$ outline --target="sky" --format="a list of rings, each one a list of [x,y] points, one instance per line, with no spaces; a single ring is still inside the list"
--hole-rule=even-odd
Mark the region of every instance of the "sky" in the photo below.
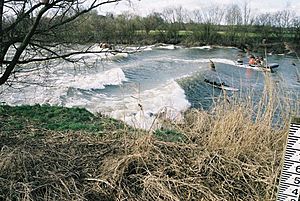
[[[166,8],[170,8],[182,6],[184,8],[188,10],[202,9],[206,7],[217,5],[224,5],[237,4],[242,6],[246,0],[130,0],[130,4],[126,0],[118,4],[110,4],[106,6],[101,7],[98,11],[102,14],[106,12],[111,12],[115,14],[120,14],[126,11],[140,15],[145,16],[150,13],[154,11],[159,12]],[[300,0],[247,0],[250,6],[252,11],[259,13],[274,12],[279,10],[288,9],[293,10],[298,14],[300,10]]]

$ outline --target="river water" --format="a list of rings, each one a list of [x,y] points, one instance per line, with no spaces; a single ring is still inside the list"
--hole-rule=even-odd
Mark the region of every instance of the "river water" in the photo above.
[[[137,52],[131,54],[121,53],[114,55],[105,53],[78,55],[74,58],[80,59],[75,64],[62,61],[45,62],[28,66],[28,68],[42,68],[38,71],[30,71],[23,67],[20,73],[13,78],[11,86],[1,86],[0,91],[0,101],[6,104],[14,105],[29,104],[46,104],[70,107],[83,107],[94,113],[101,113],[126,122],[136,127],[148,129],[152,126],[158,114],[163,114],[174,120],[180,120],[184,111],[191,107],[208,109],[215,97],[222,95],[222,91],[211,86],[204,82],[204,79],[220,82],[224,82],[228,85],[239,89],[239,92],[228,92],[229,96],[235,94],[242,96],[250,93],[259,98],[264,88],[265,73],[235,66],[235,61],[240,53],[238,49],[227,47],[212,47],[208,46],[188,48],[171,45],[163,45],[161,46],[150,46],[139,48]],[[297,100],[300,90],[299,76],[300,64],[294,55],[268,55],[268,62],[277,62],[280,66],[275,73],[270,74],[272,82],[278,86],[298,104]],[[209,67],[209,59],[215,63],[216,71],[212,71]],[[126,47],[128,51],[136,50],[136,47]],[[248,55],[243,54],[245,61]]]

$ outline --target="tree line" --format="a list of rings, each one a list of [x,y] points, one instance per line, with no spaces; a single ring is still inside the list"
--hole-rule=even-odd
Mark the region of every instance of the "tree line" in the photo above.
[[[160,12],[154,12],[144,17],[132,14],[127,12],[119,15],[115,15],[111,13],[104,15],[98,15],[96,11],[91,12],[81,16],[65,28],[66,32],[60,32],[60,39],[69,40],[69,42],[80,41],[84,43],[89,42],[105,42],[117,44],[143,44],[164,43],[194,45],[209,44],[232,45],[238,46],[244,44],[255,44],[260,43],[264,39],[270,43],[283,42],[300,42],[300,17],[294,12],[288,9],[279,11],[272,13],[266,13],[254,14],[247,3],[242,6],[234,4],[226,7],[216,6],[200,10],[189,11],[181,7],[168,8]]]

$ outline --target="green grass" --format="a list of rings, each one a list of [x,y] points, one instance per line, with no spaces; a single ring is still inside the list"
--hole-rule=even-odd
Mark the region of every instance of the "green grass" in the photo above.
[[[125,128],[125,125],[121,122],[108,117],[98,117],[83,108],[69,108],[56,106],[42,105],[35,105],[31,106],[27,105],[19,106],[9,106],[5,105],[0,107],[0,130],[9,133],[29,129],[43,129],[55,131],[84,131],[94,133],[105,131],[113,132],[115,130],[120,130]],[[186,142],[186,137],[181,133],[172,129],[157,129],[154,133],[155,138],[161,141],[170,142]]]
[[[168,129],[164,129],[164,130],[159,129],[154,132],[154,136],[159,140],[167,142],[185,142],[187,140],[185,136],[181,133],[179,131]]]
[[[21,130],[30,127],[35,127],[39,129],[47,129],[57,131],[66,131],[64,130],[80,131],[97,132],[112,127],[116,129],[125,127],[122,123],[116,120],[109,118],[100,118],[95,116],[91,113],[85,109],[79,108],[66,108],[57,106],[39,105],[35,105],[33,106],[18,106],[14,107],[8,106],[0,106],[0,120],[1,118],[0,129],[3,131]]]

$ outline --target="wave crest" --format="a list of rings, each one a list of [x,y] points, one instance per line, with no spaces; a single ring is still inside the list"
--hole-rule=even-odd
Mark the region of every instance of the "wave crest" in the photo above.
[[[123,71],[121,68],[114,68],[112,69],[94,74],[80,75],[76,75],[73,77],[65,77],[64,80],[60,80],[57,82],[61,82],[57,84],[63,85],[67,87],[71,87],[76,88],[88,90],[93,89],[104,89],[106,85],[121,85],[123,81],[127,81],[127,80]]]
[[[184,91],[175,80],[171,80],[166,85],[149,90],[144,91],[137,94],[132,94],[122,98],[108,99],[101,101],[101,105],[97,108],[89,108],[93,112],[100,112],[117,119],[124,121],[130,125],[138,128],[147,129],[156,129],[160,124],[160,119],[163,118],[169,119],[173,121],[178,121],[182,120],[182,112],[189,108],[190,104],[186,98]]]

